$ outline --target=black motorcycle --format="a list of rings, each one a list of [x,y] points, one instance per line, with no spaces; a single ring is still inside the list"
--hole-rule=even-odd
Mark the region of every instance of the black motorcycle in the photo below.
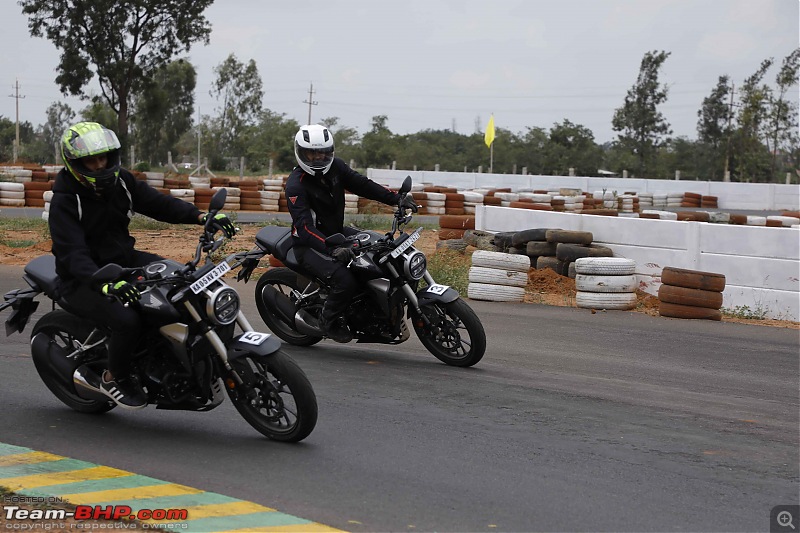
[[[303,370],[286,354],[280,350],[281,342],[271,334],[254,331],[241,310],[238,293],[222,280],[222,276],[236,266],[237,256],[232,255],[215,264],[210,257],[224,242],[224,237],[215,240],[211,222],[215,213],[223,206],[227,192],[222,188],[211,200],[208,221],[199,240],[194,260],[184,265],[169,259],[157,261],[140,268],[125,268],[112,264],[101,268],[91,279],[96,284],[125,278],[142,293],[137,303],[145,325],[132,362],[132,373],[146,393],[148,403],[159,409],[207,411],[217,407],[224,399],[223,388],[243,418],[255,429],[270,439],[295,443],[308,436],[315,427],[318,412],[315,393]],[[107,366],[107,330],[70,312],[69,305],[59,297],[54,257],[46,254],[26,264],[23,277],[31,289],[17,289],[5,294],[0,310],[11,307],[13,312],[6,322],[6,333],[22,332],[39,303],[33,299],[42,292],[53,301],[52,310],[39,319],[33,329],[31,339],[32,359],[43,382],[57,398],[76,411],[87,413],[104,413],[117,405],[99,390],[100,377]],[[197,267],[205,253],[204,266]]]
[[[405,318],[409,318],[416,334],[422,343],[434,356],[448,365],[464,367],[475,365],[484,355],[486,344],[485,332],[479,319],[454,288],[436,283],[427,270],[427,257],[412,245],[419,239],[421,228],[409,233],[402,231],[412,218],[405,208],[398,205],[390,232],[385,234],[365,230],[347,238],[340,232],[325,239],[329,246],[349,245],[356,255],[348,266],[362,286],[343,314],[356,342],[399,344],[411,337]],[[270,268],[258,280],[255,290],[256,303],[260,315],[271,331],[288,343],[300,346],[310,346],[325,338],[318,325],[329,289],[325,281],[304,270],[298,262],[292,247],[294,241],[289,228],[269,226],[259,231],[256,237],[256,248],[245,254],[239,278],[247,281],[261,258],[270,253],[288,267]],[[411,178],[407,177],[400,189],[401,202],[411,189]]]

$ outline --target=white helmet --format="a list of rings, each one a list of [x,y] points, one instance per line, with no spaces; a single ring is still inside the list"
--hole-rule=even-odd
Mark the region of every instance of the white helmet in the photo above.
[[[334,157],[334,140],[332,135],[326,127],[317,124],[302,126],[295,137],[295,154],[297,162],[303,170],[312,175],[327,173],[332,165]]]

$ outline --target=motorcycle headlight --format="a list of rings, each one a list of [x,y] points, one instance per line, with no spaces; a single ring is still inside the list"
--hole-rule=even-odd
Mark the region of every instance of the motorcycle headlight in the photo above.
[[[405,273],[410,278],[414,280],[420,280],[423,276],[426,270],[427,262],[425,255],[419,251],[415,251],[406,258],[404,266]]]
[[[210,293],[206,309],[207,315],[215,324],[222,325],[228,325],[234,322],[240,309],[240,300],[238,294],[233,288],[227,286],[223,286]]]

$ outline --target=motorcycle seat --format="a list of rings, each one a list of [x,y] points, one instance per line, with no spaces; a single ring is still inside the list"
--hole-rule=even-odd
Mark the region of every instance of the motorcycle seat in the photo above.
[[[24,270],[28,278],[36,284],[45,294],[53,299],[58,300],[58,289],[59,279],[56,273],[55,258],[53,255],[45,255],[36,258],[31,261],[25,266]]]
[[[280,260],[283,261],[292,245],[291,238],[291,228],[272,226],[267,226],[258,231],[256,237],[256,241],[270,253]]]

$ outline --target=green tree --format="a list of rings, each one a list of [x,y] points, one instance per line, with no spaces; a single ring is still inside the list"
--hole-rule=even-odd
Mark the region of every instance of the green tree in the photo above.
[[[732,110],[728,100],[733,90],[728,76],[720,76],[716,85],[709,96],[704,99],[701,108],[698,112],[698,121],[697,126],[698,140],[705,145],[702,150],[710,160],[707,166],[709,173],[710,179],[714,180],[719,176],[723,175],[727,161],[731,131],[731,125]]]
[[[193,65],[186,60],[180,59],[160,67],[135,99],[134,136],[140,159],[146,160],[152,164],[167,162],[167,152],[178,154],[176,147],[181,137],[192,128],[192,116],[194,112],[194,93],[196,85],[196,71]]]
[[[248,129],[255,125],[262,110],[263,84],[255,62],[252,58],[246,65],[238,60],[234,54],[230,54],[221,64],[214,68],[216,76],[209,94],[221,102],[214,133],[218,154],[228,157],[242,156],[246,151]]]
[[[784,59],[780,70],[776,78],[776,83],[778,91],[778,96],[772,103],[768,121],[770,125],[770,138],[772,149],[771,177],[774,182],[776,180],[777,158],[780,151],[790,152],[792,146],[798,145],[798,109],[796,101],[786,99],[787,93],[798,84],[798,70],[800,66],[800,48],[794,50]]]
[[[392,148],[394,139],[394,135],[387,126],[388,118],[386,115],[377,115],[372,118],[372,127],[370,131],[364,134],[362,141],[362,147],[364,155],[364,165],[368,167],[376,167],[383,168],[392,164],[396,159],[396,153]]]
[[[341,158],[349,163],[351,159],[358,165],[362,158],[361,148],[360,144],[361,138],[356,129],[342,125],[340,126],[338,117],[325,117],[318,122],[328,128],[334,136],[336,156]]]
[[[770,168],[770,155],[762,140],[767,138],[768,108],[772,95],[772,89],[761,82],[774,61],[772,57],[763,61],[757,71],[745,80],[740,91],[740,106],[738,116],[738,130],[735,136],[736,155],[734,160],[737,164],[738,177],[739,181],[764,181],[769,178]]]
[[[593,133],[588,128],[573,123],[566,119],[560,124],[554,124],[550,131],[546,154],[547,159],[545,165],[559,175],[567,175],[570,168],[574,168],[577,175],[584,176],[593,176],[602,164],[603,155],[599,146],[595,143]]]
[[[273,161],[275,166],[274,170],[289,171],[295,166],[294,147],[294,137],[301,126],[293,119],[286,119],[284,114],[279,114],[266,109],[260,113],[258,122],[252,130],[251,140],[244,155],[246,159],[248,168],[257,172],[269,167],[269,160]]]
[[[658,150],[664,141],[663,137],[670,135],[672,131],[664,116],[657,108],[667,100],[668,90],[666,86],[659,84],[658,76],[660,68],[671,53],[660,51],[653,51],[645,53],[641,62],[638,78],[625,97],[623,106],[615,111],[612,121],[613,130],[619,132],[618,139],[622,146],[635,154],[638,160],[637,170],[640,177],[644,177]]]
[[[0,161],[12,161],[13,157],[13,149],[16,138],[16,122],[0,115]],[[28,157],[24,148],[34,140],[34,129],[29,121],[24,122],[20,122],[19,126],[20,152],[18,156],[24,159]]]
[[[208,44],[211,28],[203,13],[214,0],[195,0],[188,2],[181,0],[18,0],[23,14],[29,17],[28,24],[32,36],[48,38],[61,51],[56,80],[64,94],[86,96],[88,83],[97,75],[103,100],[117,113],[116,129],[125,150],[127,146],[129,112],[132,96],[140,90],[143,82],[151,77],[156,70],[177,54],[189,50],[192,44],[199,41]]]

